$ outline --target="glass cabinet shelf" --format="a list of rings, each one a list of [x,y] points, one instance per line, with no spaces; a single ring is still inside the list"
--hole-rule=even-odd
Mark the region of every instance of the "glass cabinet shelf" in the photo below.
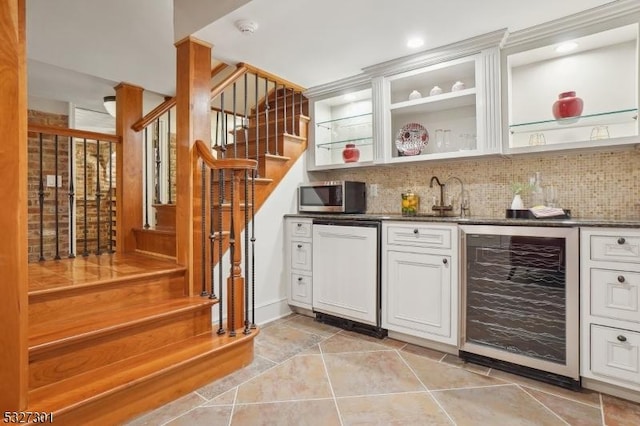
[[[364,117],[368,117],[370,119],[365,121],[371,124],[371,120],[372,114],[370,113],[364,113],[366,114],[361,114],[345,117],[339,118],[318,122],[316,123],[316,127],[320,127],[328,129],[333,129],[336,125],[341,126],[343,122],[357,121],[358,118]],[[362,122],[360,119],[360,123]]]
[[[631,108],[620,110],[603,112],[562,119],[543,120],[537,121],[513,124],[508,127],[511,134],[541,131],[566,129],[573,128],[601,126],[632,123],[638,120],[638,108]]]
[[[344,144],[351,143],[357,146],[369,146],[373,144],[373,140],[372,137],[364,137],[362,138],[358,138],[341,140],[323,143],[316,144],[317,148],[332,149],[344,148]]]

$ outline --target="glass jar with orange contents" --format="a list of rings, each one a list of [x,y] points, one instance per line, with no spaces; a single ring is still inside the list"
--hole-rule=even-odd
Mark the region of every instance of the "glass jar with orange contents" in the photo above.
[[[411,191],[410,190],[401,194],[402,202],[401,207],[401,211],[403,216],[416,216],[419,209],[419,196]]]

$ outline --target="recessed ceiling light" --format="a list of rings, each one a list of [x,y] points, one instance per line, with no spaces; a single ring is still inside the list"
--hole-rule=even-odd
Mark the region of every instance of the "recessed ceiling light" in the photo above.
[[[573,42],[564,42],[566,43],[562,43],[555,48],[556,52],[563,53],[571,51],[575,49],[578,45],[577,43]]]
[[[407,47],[412,48],[416,48],[420,47],[424,44],[424,40],[423,39],[418,37],[413,37],[415,38],[410,38],[407,42]]]

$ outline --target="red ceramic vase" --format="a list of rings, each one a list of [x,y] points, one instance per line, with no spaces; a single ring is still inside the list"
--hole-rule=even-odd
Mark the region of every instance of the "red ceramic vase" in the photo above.
[[[580,116],[583,110],[583,100],[576,96],[576,91],[569,91],[558,94],[559,99],[553,104],[552,111],[555,118],[558,119]]]
[[[344,148],[343,153],[342,151],[342,156],[345,163],[357,162],[358,161],[360,156],[360,152],[356,145],[352,143],[347,143]]]

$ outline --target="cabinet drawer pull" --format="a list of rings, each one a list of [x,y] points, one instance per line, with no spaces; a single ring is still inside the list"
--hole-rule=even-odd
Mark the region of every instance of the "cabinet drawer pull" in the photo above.
[[[297,223],[297,227],[299,228],[302,227],[302,223]]]
[[[297,244],[297,248],[300,248],[298,249],[302,248],[302,245],[301,244]]]
[[[621,342],[624,342],[628,339],[623,335],[618,335],[617,338],[617,340]]]
[[[621,245],[625,244],[626,241],[624,237],[619,237],[617,241],[618,244]]]
[[[446,265],[448,262],[449,261],[445,258],[442,260],[444,262],[442,263]]]
[[[620,283],[624,283],[625,281],[625,277],[621,275],[620,274],[617,278],[617,281]]]
[[[302,277],[298,277],[298,282],[302,282],[303,280],[303,278]]]
[[[413,231],[414,234],[418,234],[419,232],[419,231],[416,227]]]

